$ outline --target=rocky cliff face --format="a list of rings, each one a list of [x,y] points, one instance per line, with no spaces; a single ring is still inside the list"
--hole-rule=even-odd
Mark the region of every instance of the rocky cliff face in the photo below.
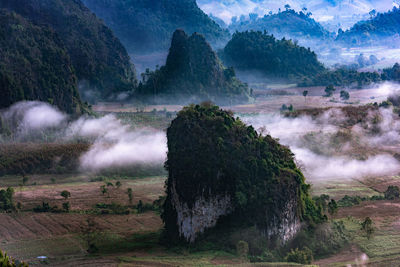
[[[270,136],[261,136],[230,113],[210,104],[192,105],[183,109],[172,123],[167,133],[168,139],[168,159],[166,164],[169,174],[167,185],[167,195],[162,216],[168,240],[175,241],[196,242],[200,236],[206,237],[217,232],[210,230],[226,231],[254,226],[268,240],[283,244],[293,238],[300,229],[303,223],[323,221],[322,215],[308,195],[308,186],[304,181],[304,177],[293,162],[293,154]]]

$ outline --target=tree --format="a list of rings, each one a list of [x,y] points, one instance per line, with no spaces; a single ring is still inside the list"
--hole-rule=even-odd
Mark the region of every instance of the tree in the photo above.
[[[348,100],[350,97],[350,95],[348,91],[342,90],[340,93],[340,98],[343,100]]]
[[[132,205],[133,196],[133,192],[132,188],[128,188],[127,190],[128,198],[129,196],[129,201]]]
[[[370,217],[366,217],[364,221],[364,222],[361,223],[361,228],[366,234],[369,240],[374,232],[373,222],[371,218]]]
[[[69,212],[70,208],[70,203],[68,202],[66,202],[62,204],[63,209],[67,212]]]
[[[308,90],[304,90],[303,92],[303,96],[304,96],[306,102],[306,98],[308,94]]]
[[[246,258],[249,252],[249,246],[247,242],[243,241],[239,241],[236,245],[236,247],[237,255],[242,258]]]
[[[328,211],[330,215],[333,215],[337,213],[338,207],[338,206],[335,200],[334,199],[330,199],[332,200],[328,203]]]
[[[336,90],[336,88],[332,85],[330,85],[326,87],[325,90],[326,95],[324,96],[329,97],[333,95],[333,94]]]
[[[66,200],[71,196],[71,193],[69,191],[65,190],[63,190],[60,195]]]
[[[22,184],[25,186],[29,179],[29,178],[24,175],[23,174]]]
[[[385,197],[385,199],[392,200],[400,198],[400,191],[398,186],[396,186],[390,185],[384,193]]]
[[[4,189],[0,190],[0,212],[1,210],[6,211],[11,211],[15,210],[15,206],[13,200],[14,193],[14,189],[10,187],[5,190]]]
[[[285,4],[284,9],[285,7],[286,11],[287,11],[292,7],[288,4]]]
[[[122,185],[120,181],[117,181],[116,183],[116,187],[119,189]]]
[[[81,226],[81,230],[82,236],[87,246],[87,252],[90,253],[96,253],[98,250],[97,244],[96,244],[99,238],[99,236],[102,230],[97,222],[91,217],[89,217],[86,221],[85,225]]]
[[[104,195],[108,192],[108,190],[105,185],[101,185],[103,186],[100,186],[101,193]]]
[[[137,205],[137,209],[138,213],[142,213],[143,211],[143,204],[142,200],[139,200],[138,204]]]

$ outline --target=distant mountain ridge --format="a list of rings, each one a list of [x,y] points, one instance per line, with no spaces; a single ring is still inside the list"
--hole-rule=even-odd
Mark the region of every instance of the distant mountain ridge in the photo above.
[[[349,30],[340,32],[336,40],[350,46],[361,46],[381,44],[392,45],[396,44],[395,40],[400,41],[400,9],[395,7],[391,11],[384,13],[378,13],[375,17],[365,21],[362,21],[356,24]],[[386,43],[389,38],[390,42]]]
[[[266,15],[262,17],[258,17],[254,14],[251,14],[250,20],[238,21],[233,21],[229,28],[231,32],[239,31],[240,32],[251,30],[258,31],[266,31],[280,38],[286,37],[287,38],[297,38],[308,39],[312,38],[325,39],[333,36],[328,31],[312,18],[311,18],[309,13],[301,11],[297,12],[289,8],[288,10],[274,14]]]
[[[177,29],[182,29],[190,34],[196,32],[204,35],[208,42],[215,44],[229,38],[229,34],[227,30],[221,29],[219,25],[209,18],[197,5],[195,0],[165,0],[161,1],[157,0],[84,0],[84,3],[111,28],[124,44],[129,52],[133,54],[167,50],[170,44],[172,34]]]

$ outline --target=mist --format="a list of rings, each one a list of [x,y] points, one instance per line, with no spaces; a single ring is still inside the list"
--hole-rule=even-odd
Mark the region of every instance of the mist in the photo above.
[[[12,132],[6,135],[0,132],[0,139],[3,143],[22,142],[47,143],[45,142],[60,143],[69,143],[84,142],[92,144],[89,150],[80,157],[80,170],[94,172],[110,169],[127,168],[159,167],[161,170],[166,157],[166,136],[164,132],[150,128],[135,128],[130,125],[124,123],[113,115],[106,115],[98,118],[86,116],[83,116],[77,119],[73,119],[56,108],[46,103],[38,102],[20,102],[1,112],[2,123]]]
[[[390,152],[391,146],[400,144],[400,122],[391,108],[380,108],[377,112],[368,114],[368,124],[358,123],[349,128],[340,127],[347,119],[340,109],[330,109],[316,118],[308,116],[303,116],[296,118],[287,118],[280,114],[250,115],[241,115],[242,120],[264,134],[270,134],[273,138],[278,138],[281,144],[288,146],[295,155],[296,162],[311,182],[323,179],[349,179],[397,174],[400,170],[400,162]],[[342,143],[333,142],[338,135],[346,137]],[[379,117],[378,123],[373,125],[369,122]],[[385,89],[390,90],[386,84]],[[383,149],[382,146],[388,150]]]

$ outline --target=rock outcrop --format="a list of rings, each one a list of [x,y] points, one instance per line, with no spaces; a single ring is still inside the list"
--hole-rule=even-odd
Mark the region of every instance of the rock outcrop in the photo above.
[[[266,239],[279,242],[282,244],[293,238],[300,229],[303,223],[312,222],[322,222],[324,218],[309,196],[308,191],[309,187],[293,160],[293,155],[288,148],[282,146],[270,136],[261,136],[251,127],[234,118],[230,112],[224,111],[213,105],[207,103],[200,105],[192,105],[183,109],[168,129],[168,159],[166,164],[169,174],[167,184],[167,195],[162,216],[165,223],[165,232],[169,241],[184,241],[192,244],[201,236],[207,237],[212,229],[225,229],[255,226]]]
[[[202,35],[195,33],[189,37],[183,30],[176,30],[173,35],[171,45],[165,66],[154,72],[147,74],[144,78],[143,84],[137,90],[140,96],[159,97],[157,98],[165,97],[169,103],[182,101],[195,102],[209,100],[220,103],[224,102],[227,104],[239,102],[247,102],[250,98],[250,91],[247,85],[238,80],[233,69],[224,67],[216,54]]]

